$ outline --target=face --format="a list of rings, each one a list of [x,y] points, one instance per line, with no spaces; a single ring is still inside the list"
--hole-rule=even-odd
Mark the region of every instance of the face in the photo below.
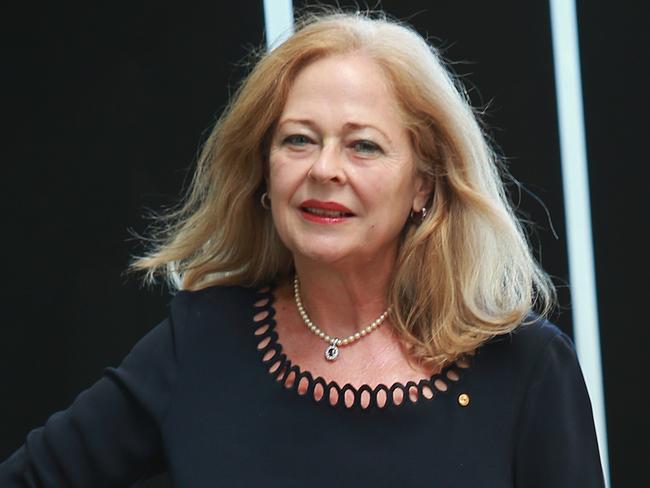
[[[429,188],[417,173],[410,139],[399,115],[397,101],[388,87],[385,75],[374,61],[357,54],[328,57],[315,61],[301,70],[294,81],[273,135],[270,152],[268,189],[274,222],[280,237],[296,259],[326,263],[367,263],[379,259],[395,259],[399,237],[411,210],[420,211],[429,196]]]

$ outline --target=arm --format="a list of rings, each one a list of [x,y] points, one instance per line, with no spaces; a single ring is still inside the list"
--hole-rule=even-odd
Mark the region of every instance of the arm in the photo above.
[[[579,364],[571,340],[560,332],[548,342],[533,371],[532,380],[526,394],[518,422],[518,436],[515,455],[515,478],[517,487],[589,488],[604,487],[604,483],[590,401]]]
[[[154,328],[137,343],[118,368],[107,367],[99,381],[78,395],[70,407],[51,416],[43,426],[33,430],[28,434],[25,444],[0,465],[0,486],[4,488],[25,487],[89,487],[128,486],[140,478],[152,475],[165,469],[160,436],[160,428],[170,402],[177,369],[175,345],[175,329],[171,319],[167,319]]]

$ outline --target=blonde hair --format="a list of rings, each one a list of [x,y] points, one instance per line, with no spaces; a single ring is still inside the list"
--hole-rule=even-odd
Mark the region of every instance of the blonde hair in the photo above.
[[[445,67],[435,49],[410,27],[380,15],[334,13],[305,16],[295,34],[274,50],[262,56],[216,124],[199,157],[195,173],[182,206],[157,220],[160,224],[152,252],[135,260],[130,269],[145,270],[149,282],[162,273],[179,288],[198,289],[213,285],[260,286],[289,277],[293,268],[292,256],[277,236],[270,213],[259,204],[264,191],[270,138],[294,78],[305,65],[317,59],[336,54],[362,53],[382,67],[399,103],[417,157],[419,170],[434,183],[428,214],[421,224],[406,223],[388,298],[393,307],[392,322],[416,361],[441,366],[472,352],[490,337],[512,331],[538,301],[542,313],[547,313],[555,297],[551,281],[534,260],[521,227],[508,202],[497,165],[498,160],[487,141],[463,88]]]

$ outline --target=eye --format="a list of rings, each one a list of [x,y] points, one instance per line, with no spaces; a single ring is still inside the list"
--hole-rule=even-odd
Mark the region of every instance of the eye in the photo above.
[[[368,155],[379,153],[382,151],[379,145],[371,141],[367,140],[360,140],[355,142],[351,145],[357,152]]]
[[[302,134],[292,134],[283,139],[283,144],[298,147],[303,147],[314,142],[310,138]]]

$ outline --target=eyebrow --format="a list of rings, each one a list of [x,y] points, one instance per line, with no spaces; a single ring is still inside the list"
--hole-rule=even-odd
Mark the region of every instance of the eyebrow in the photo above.
[[[294,123],[302,125],[306,125],[310,127],[311,128],[315,128],[318,126],[314,122],[309,119],[302,119],[286,118],[288,119],[283,119],[279,121],[278,126],[281,126],[288,123]]]
[[[359,130],[367,128],[375,130],[381,134],[388,142],[392,144],[392,139],[383,131],[377,127],[373,125],[369,124],[364,124],[353,122],[347,122],[344,124],[344,128],[354,130]],[[293,123],[305,125],[315,130],[318,126],[315,122],[310,119],[300,119],[288,118],[280,120],[279,126],[283,125],[287,123]]]
[[[369,124],[362,124],[351,122],[344,124],[344,127],[349,128],[353,130],[360,130],[366,128],[375,130],[381,134],[388,142],[392,144],[391,138],[383,131],[377,127],[373,125]]]

